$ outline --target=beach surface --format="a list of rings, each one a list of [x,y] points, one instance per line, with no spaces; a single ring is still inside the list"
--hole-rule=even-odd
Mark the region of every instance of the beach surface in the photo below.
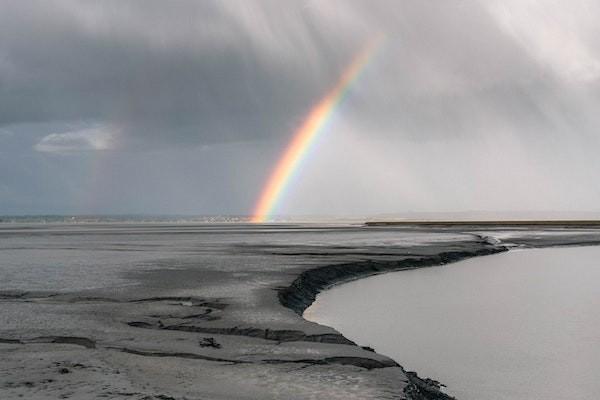
[[[113,224],[74,225],[0,225],[0,302],[0,399],[108,398],[121,399],[353,399],[445,399],[436,382],[406,371],[411,367],[354,343],[334,329],[304,320],[301,315],[320,291],[334,284],[383,272],[426,267],[504,251],[512,247],[538,247],[600,243],[600,231],[590,227],[431,226],[265,225]]]

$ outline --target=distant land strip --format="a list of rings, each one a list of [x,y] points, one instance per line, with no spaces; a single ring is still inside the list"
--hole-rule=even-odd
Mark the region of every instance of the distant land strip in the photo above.
[[[400,221],[366,221],[365,226],[414,226],[435,227],[443,226],[447,227],[456,226],[479,226],[492,227],[496,226],[527,227],[535,226],[554,227],[600,227],[600,220],[454,220],[443,220],[439,221],[431,220],[404,220]]]

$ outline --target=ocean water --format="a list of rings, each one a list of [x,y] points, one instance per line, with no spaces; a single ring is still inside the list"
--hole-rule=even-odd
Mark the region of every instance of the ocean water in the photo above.
[[[338,286],[320,294],[315,303],[304,313],[307,319],[336,328],[346,336],[362,345],[368,345],[400,362],[408,370],[415,370],[422,376],[429,376],[447,385],[447,392],[462,400],[520,400],[543,399],[600,400],[600,251],[600,247],[570,247],[529,250],[514,250],[507,253],[475,258],[445,266],[391,273],[368,278]]]

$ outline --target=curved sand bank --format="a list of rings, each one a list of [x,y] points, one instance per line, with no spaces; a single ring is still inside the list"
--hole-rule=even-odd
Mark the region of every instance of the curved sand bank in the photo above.
[[[598,331],[600,320],[597,310],[598,296],[600,246],[562,246],[542,249],[520,249],[486,257],[475,257],[447,267],[422,269],[385,274],[349,282],[322,292],[303,315],[311,321],[334,327],[356,342],[366,344],[426,376],[434,377],[447,385],[446,390],[458,399],[496,399],[529,400],[534,398],[581,400],[600,398],[600,385],[593,371],[600,371],[600,339],[589,333]]]
[[[318,293],[334,285],[365,277],[388,272],[443,265],[473,257],[493,254],[509,250],[505,247],[500,245],[492,245],[482,238],[479,242],[480,248],[468,250],[467,249],[443,252],[426,256],[410,257],[401,260],[379,261],[368,261],[325,266],[308,270],[301,273],[289,287],[279,290],[279,299],[282,304],[301,315],[314,301]],[[396,364],[406,374],[409,384],[404,387],[403,391],[407,399],[421,399],[426,400],[451,399],[453,398],[442,392],[440,383],[430,378],[421,378],[414,372],[405,371],[400,365]]]
[[[304,320],[300,315],[320,290],[340,282],[383,272],[437,265],[505,250],[504,246],[492,240],[482,240],[482,235],[450,230],[367,228],[293,227],[226,227],[168,228],[176,233],[176,248],[166,261],[151,264],[156,268],[127,273],[140,284],[121,289],[109,288],[82,291],[44,292],[6,291],[0,293],[2,325],[0,329],[0,397],[10,399],[21,396],[32,399],[63,398],[91,399],[101,397],[120,399],[303,399],[328,397],[334,399],[445,399],[435,381],[419,379],[415,374],[405,372],[394,360],[358,346],[333,329]],[[510,243],[541,245],[571,244],[600,241],[600,232],[582,232],[554,235],[546,241],[537,234],[512,233]],[[128,227],[125,236],[118,226],[113,233],[123,242],[132,237],[131,252],[155,245],[152,234],[141,228],[150,239],[142,239]],[[307,230],[317,243],[290,244],[298,233],[305,234]],[[224,234],[236,237],[223,248],[215,249]],[[193,247],[180,249],[187,239],[195,241]],[[92,236],[86,242],[86,254],[96,256],[89,246]],[[337,242],[322,242],[332,234]],[[63,231],[59,239],[71,242]],[[208,231],[212,236],[197,243]],[[88,233],[74,232],[77,238]]]

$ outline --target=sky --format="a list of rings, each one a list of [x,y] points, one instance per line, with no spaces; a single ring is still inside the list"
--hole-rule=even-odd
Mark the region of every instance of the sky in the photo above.
[[[0,214],[250,214],[275,164],[308,111],[329,91],[353,57],[376,35],[384,37],[380,47],[302,163],[275,211],[287,215],[366,215],[409,212],[488,211],[600,211],[600,112],[600,5],[597,1],[523,0],[369,0],[288,1],[284,0],[170,1],[144,0],[0,0]]]

